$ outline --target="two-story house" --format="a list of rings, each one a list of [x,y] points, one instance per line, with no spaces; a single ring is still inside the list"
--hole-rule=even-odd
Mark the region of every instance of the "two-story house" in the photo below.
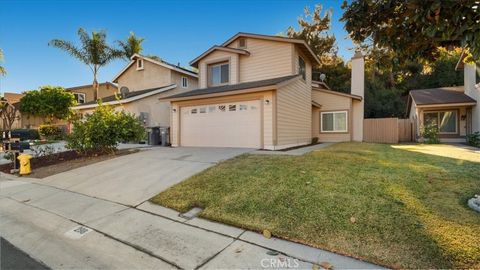
[[[113,106],[119,110],[124,110],[134,114],[141,118],[145,126],[170,126],[170,104],[168,101],[160,100],[160,98],[171,95],[187,92],[198,88],[198,76],[196,72],[181,67],[161,60],[156,60],[136,54],[131,57],[131,61],[111,80],[118,85],[118,91],[113,92],[108,95],[98,95],[103,104]],[[98,105],[97,101],[87,95],[85,101],[74,108],[83,114],[92,112]]]
[[[239,33],[218,46],[212,47],[189,63],[199,69],[199,89],[170,96],[163,99],[171,101],[171,141],[173,146],[240,147],[270,149],[274,150],[309,144],[315,137],[322,141],[339,141],[362,140],[363,132],[363,106],[364,76],[363,57],[357,54],[352,61],[352,94],[345,94],[329,90],[322,82],[312,82],[312,66],[320,63],[318,58],[303,40],[246,33]]]

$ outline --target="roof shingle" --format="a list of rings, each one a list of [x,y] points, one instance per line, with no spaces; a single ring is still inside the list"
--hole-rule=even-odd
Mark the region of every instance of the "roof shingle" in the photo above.
[[[410,91],[410,95],[417,105],[427,105],[440,104],[463,103],[472,103],[477,101],[467,95],[463,91],[463,86],[458,87],[446,87],[440,88],[426,89],[414,90]]]
[[[144,94],[158,90],[164,88],[174,85],[175,84],[170,84],[172,85],[169,85],[153,88],[135,91],[130,92],[128,93],[123,97],[122,98],[121,94],[113,95],[102,98],[101,100],[103,103],[108,102],[115,101],[117,100],[117,96],[121,98],[121,100],[130,98]],[[92,101],[81,104],[77,105],[79,106],[88,105],[97,104],[97,101]]]
[[[278,77],[276,78],[264,80],[250,82],[238,83],[240,84],[226,85],[199,89],[191,91],[170,96],[165,98],[166,99],[179,98],[196,96],[226,92],[247,89],[274,85],[290,80],[300,75],[290,75],[288,76]]]

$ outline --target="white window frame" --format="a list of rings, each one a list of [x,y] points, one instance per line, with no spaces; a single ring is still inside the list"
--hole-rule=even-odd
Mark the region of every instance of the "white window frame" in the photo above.
[[[348,120],[349,122],[348,117],[349,119],[348,111],[326,111],[324,112],[320,112],[320,127],[321,133],[347,133],[349,129]],[[345,113],[346,116],[345,121],[346,121],[345,130],[335,130],[335,113]],[[323,115],[326,114],[333,114],[333,130],[329,131],[324,130],[323,127]]]
[[[184,76],[181,77],[181,82],[182,88],[188,88],[188,78]]]
[[[208,77],[207,76],[208,81],[208,85],[212,87],[217,86],[227,85],[229,84],[231,80],[230,75],[231,72],[230,61],[222,61],[222,62],[211,64],[210,63],[207,67]],[[214,84],[213,81],[213,68],[216,67],[220,67],[220,82],[219,84]],[[228,67],[228,81],[223,83],[221,81],[222,72],[221,70],[221,66],[224,66],[222,65],[227,65]]]
[[[144,60],[142,59],[137,59],[136,64],[136,70],[143,70],[144,68]]]
[[[76,99],[78,104],[82,104],[86,103],[86,94],[84,93],[79,93],[75,92],[72,94],[76,95],[83,96],[83,101],[85,102],[81,103],[79,101],[77,97]]]
[[[454,109],[450,110],[445,110],[427,111],[423,111],[423,126],[425,126],[425,114],[432,113],[436,113],[437,115],[437,123],[439,123],[440,119],[440,113],[445,112],[455,112],[455,132],[442,132],[440,131],[440,127],[438,127],[438,134],[446,135],[451,134],[449,135],[454,135],[460,133],[458,132],[459,120],[459,111]]]

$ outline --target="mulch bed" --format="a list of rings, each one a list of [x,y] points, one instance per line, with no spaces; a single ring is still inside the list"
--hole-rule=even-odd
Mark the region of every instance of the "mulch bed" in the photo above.
[[[30,160],[31,164],[32,172],[28,177],[38,178],[42,178],[59,173],[80,167],[117,157],[138,152],[138,149],[125,149],[116,151],[113,153],[93,153],[83,154],[72,150],[53,154],[51,155],[39,157],[35,157]],[[13,163],[9,163],[0,165],[0,171],[6,173],[10,173],[11,169],[13,169]]]

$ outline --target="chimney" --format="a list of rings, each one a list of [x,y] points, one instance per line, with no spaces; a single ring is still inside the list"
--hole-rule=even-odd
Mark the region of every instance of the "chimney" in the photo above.
[[[360,51],[356,51],[354,56],[352,57],[351,62],[352,69],[351,74],[351,94],[359,96],[363,99],[360,101],[353,99],[352,102],[352,122],[353,126],[352,131],[353,131],[352,138],[353,141],[363,141],[363,130],[364,108],[364,89],[365,85],[364,56]]]
[[[465,94],[477,101],[477,105],[472,108],[472,132],[480,131],[480,84],[476,85],[476,76],[477,68],[475,64],[470,64],[464,63],[464,90]]]

